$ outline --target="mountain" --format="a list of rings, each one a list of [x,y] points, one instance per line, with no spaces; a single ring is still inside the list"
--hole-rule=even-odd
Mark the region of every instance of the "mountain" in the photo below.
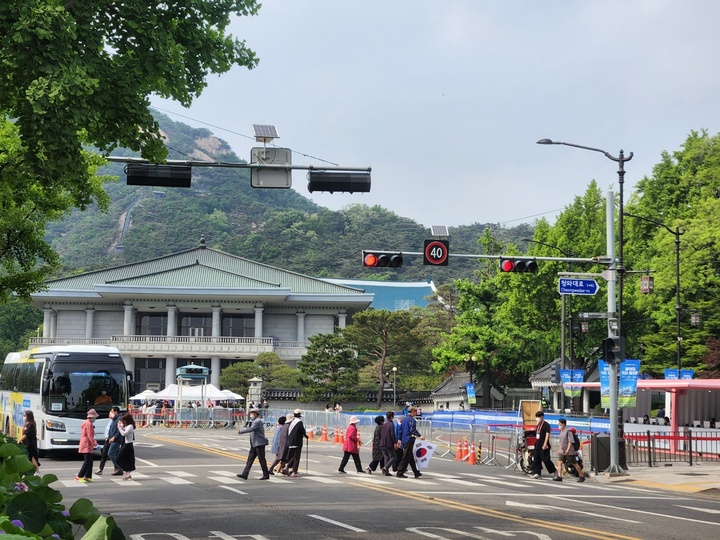
[[[191,189],[126,186],[123,172],[124,164],[112,163],[99,173],[119,176],[120,180],[105,184],[112,202],[106,214],[92,206],[84,212],[74,211],[65,220],[48,225],[46,238],[63,260],[62,275],[157,257],[197,246],[203,234],[209,247],[271,265],[313,276],[360,279],[421,280],[431,277],[438,284],[471,276],[477,260],[452,258],[448,267],[424,267],[421,257],[406,256],[403,268],[375,269],[362,267],[361,249],[395,249],[406,252],[422,252],[424,239],[431,236],[423,225],[378,206],[351,205],[339,211],[332,211],[318,205],[291,189],[255,189],[250,186],[250,173],[248,169],[194,168]],[[193,128],[155,112],[173,159],[189,159],[241,162],[229,145],[206,129]],[[450,253],[481,253],[477,240],[488,227],[499,242],[515,242],[524,249],[519,239],[533,235],[529,224],[506,229],[492,224],[474,224],[450,229]]]

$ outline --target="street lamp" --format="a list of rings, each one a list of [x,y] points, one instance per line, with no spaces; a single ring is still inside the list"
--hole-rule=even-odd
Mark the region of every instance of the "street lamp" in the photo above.
[[[566,369],[566,318],[566,294],[561,294],[561,369]],[[522,241],[534,243],[548,247],[557,251],[567,258],[573,258],[574,254],[571,252],[567,252],[559,247],[537,240],[529,238],[523,238]],[[574,359],[572,341],[572,326],[569,327],[571,328],[570,337],[571,335],[570,352],[570,368],[573,369]],[[570,311],[570,325],[572,324],[572,315],[571,296],[568,303],[568,308]],[[567,265],[568,273],[571,268],[571,264],[568,260]]]
[[[548,139],[540,139],[536,144],[551,145],[563,145],[601,153],[609,159],[618,163],[619,203],[619,215],[618,224],[619,232],[618,255],[612,259],[610,270],[617,271],[617,283],[618,287],[616,321],[615,329],[609,320],[608,327],[608,338],[620,337],[621,348],[620,359],[624,358],[624,346],[622,346],[623,277],[624,270],[623,263],[623,252],[624,242],[623,229],[624,199],[623,189],[625,172],[624,167],[625,162],[630,161],[633,156],[632,151],[626,158],[622,149],[618,157],[612,156],[609,152],[596,148]],[[613,473],[622,473],[619,464],[619,444],[618,405],[618,364],[612,361],[609,365],[610,385],[610,465],[606,472]],[[614,294],[614,286],[611,292],[611,285],[615,284],[608,279],[608,308],[615,305],[615,299],[610,297]],[[608,255],[614,253],[614,240],[608,233]],[[612,225],[612,220],[608,220],[608,232]],[[615,309],[608,309],[609,313]]]
[[[686,232],[676,226],[674,231],[664,223],[657,220],[625,212],[624,215],[645,221],[660,227],[662,227],[675,236],[675,270],[676,302],[675,306],[676,316],[676,349],[678,376],[682,367],[681,352],[681,311],[680,288],[680,236]]]
[[[394,366],[392,369],[393,375],[393,412],[396,412],[396,381],[397,367]]]

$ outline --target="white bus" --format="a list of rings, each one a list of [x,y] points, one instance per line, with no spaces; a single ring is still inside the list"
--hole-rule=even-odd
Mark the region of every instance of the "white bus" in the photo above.
[[[18,439],[22,434],[24,410],[32,410],[37,425],[38,449],[43,454],[50,450],[76,450],[79,445],[81,423],[86,419],[87,411],[93,407],[100,415],[95,424],[96,440],[102,444],[110,407],[117,404],[123,411],[127,410],[130,378],[118,349],[113,347],[76,345],[39,347],[26,351],[9,353],[6,358],[0,377],[0,417],[3,433]]]

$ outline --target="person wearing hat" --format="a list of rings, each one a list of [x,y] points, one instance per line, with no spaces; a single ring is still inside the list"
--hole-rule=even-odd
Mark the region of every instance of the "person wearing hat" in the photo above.
[[[265,436],[264,426],[258,407],[253,407],[248,410],[248,414],[250,418],[249,424],[238,431],[239,434],[250,433],[250,449],[243,472],[236,475],[241,478],[247,481],[249,472],[257,456],[263,473],[261,480],[266,480],[270,477],[265,455],[265,449],[268,444],[268,440]]]
[[[376,425],[373,435],[372,450],[372,460],[366,469],[367,474],[371,474],[377,470],[379,464],[384,475],[385,463],[381,443],[382,431],[385,420],[384,416],[379,415],[374,418]]]
[[[99,416],[95,409],[91,409],[87,411],[86,419],[81,425],[81,434],[78,451],[83,457],[83,463],[79,472],[74,479],[79,482],[92,482],[93,464],[93,459],[94,451],[97,446],[95,435],[94,422]]]
[[[542,410],[536,412],[537,425],[536,430],[536,438],[534,447],[533,472],[532,478],[537,479],[541,478],[542,468],[543,462],[548,472],[554,476],[557,476],[557,470],[551,458],[551,447],[550,443],[551,427],[544,419],[544,414]]]
[[[351,457],[352,457],[358,473],[366,473],[362,468],[359,453],[359,446],[361,443],[357,427],[359,420],[357,416],[351,416],[345,436],[345,440],[343,444],[343,449],[344,453],[339,467],[338,472],[342,474],[346,474],[344,468]]]
[[[286,467],[282,472],[291,477],[300,477],[299,470],[301,454],[303,445],[303,439],[308,439],[308,435],[301,419],[302,414],[300,409],[295,409],[291,420],[288,427],[287,444],[288,449],[287,456],[288,457]]]

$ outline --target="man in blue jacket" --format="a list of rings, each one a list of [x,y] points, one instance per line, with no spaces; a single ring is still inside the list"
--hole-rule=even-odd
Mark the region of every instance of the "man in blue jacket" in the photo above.
[[[110,421],[106,427],[105,436],[105,440],[101,454],[101,458],[98,470],[94,473],[97,475],[102,475],[105,463],[108,458],[112,461],[114,468],[113,475],[118,475],[122,474],[122,470],[117,463],[117,455],[122,444],[122,438],[117,427],[117,423],[120,417],[120,410],[118,406],[112,406],[109,412]]]
[[[406,478],[405,473],[409,464],[413,471],[415,478],[422,476],[415,463],[414,452],[415,439],[419,439],[424,440],[424,438],[417,430],[415,417],[417,414],[417,408],[413,406],[409,406],[407,414],[402,421],[400,429],[400,438],[403,449],[403,458],[398,466],[397,477]]]
[[[250,433],[250,449],[244,470],[237,476],[245,480],[247,480],[250,469],[256,457],[258,458],[263,474],[260,480],[265,480],[269,479],[269,472],[265,455],[265,450],[269,440],[265,436],[264,425],[259,413],[259,408],[251,408],[248,412],[250,419],[247,425],[238,431],[239,434]]]

